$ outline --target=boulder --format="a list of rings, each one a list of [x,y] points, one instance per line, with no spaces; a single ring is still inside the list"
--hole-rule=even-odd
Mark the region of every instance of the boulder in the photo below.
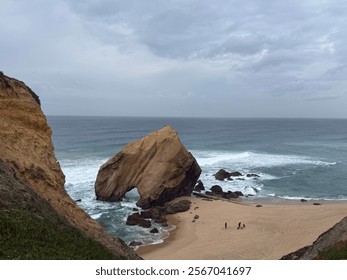
[[[223,169],[221,169],[215,174],[214,175],[216,180],[223,181],[226,179],[229,180],[234,180],[230,177],[238,177],[242,176],[242,173],[238,172],[239,171],[231,172],[231,173]]]
[[[144,137],[125,146],[122,150],[100,167],[95,184],[95,192],[98,199],[108,201],[119,201],[129,191],[136,187],[141,197],[137,203],[138,206],[146,209],[152,206],[161,205],[178,197],[191,195],[201,171],[196,159],[189,153],[181,142],[176,131],[171,126],[166,126],[161,129],[151,133]]]
[[[226,179],[230,178],[230,173],[223,169],[221,169],[215,174],[214,175],[216,180],[223,181]]]
[[[241,173],[237,171],[229,173],[229,176],[234,177],[238,177],[242,176],[242,173]]]
[[[146,228],[150,228],[151,227],[151,223],[150,221],[145,219],[138,213],[135,213],[131,215],[127,218],[126,224],[132,226],[136,225],[139,226]]]
[[[252,178],[259,178],[260,176],[256,174],[252,173],[248,174],[247,173],[246,177],[250,178],[254,177]]]
[[[175,202],[171,204],[169,204],[166,208],[166,214],[175,214],[175,213],[188,211],[190,209],[191,201],[187,200],[180,200],[182,201]]]
[[[203,190],[205,190],[204,186],[201,180],[198,180],[197,183],[194,188],[194,191],[201,192]]]
[[[159,233],[159,230],[156,228],[154,228],[150,230],[150,233]]]
[[[223,190],[219,185],[215,185],[210,188],[210,189],[212,193],[212,194],[219,195],[223,195]]]
[[[238,196],[238,197],[243,196],[245,195],[240,191],[235,191],[234,194]]]

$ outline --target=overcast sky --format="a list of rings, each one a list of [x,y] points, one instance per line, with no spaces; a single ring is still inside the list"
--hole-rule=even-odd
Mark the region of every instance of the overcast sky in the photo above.
[[[30,0],[1,0],[0,11],[0,68],[5,74],[24,81],[40,96],[44,112],[49,115],[88,115],[230,117],[347,117],[347,1],[343,0],[177,0]]]

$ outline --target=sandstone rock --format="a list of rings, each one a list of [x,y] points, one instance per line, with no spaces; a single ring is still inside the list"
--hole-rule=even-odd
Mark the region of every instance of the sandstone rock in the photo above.
[[[191,201],[187,200],[180,200],[182,201],[175,202],[171,204],[169,204],[166,208],[166,213],[169,214],[175,214],[175,213],[188,211],[190,209]]]
[[[142,138],[127,145],[118,153],[104,164],[99,170],[95,185],[95,190],[97,198],[101,200],[112,201],[117,201],[121,199],[125,193],[136,187],[141,197],[136,204],[145,209],[151,206],[161,205],[180,196],[190,195],[201,172],[200,168],[194,157],[188,152],[181,142],[176,131],[171,126],[166,126],[159,130],[153,132]]]
[[[76,204],[69,196],[64,188],[65,178],[54,153],[54,149],[51,137],[52,132],[42,111],[40,105],[40,101],[37,95],[28,87],[22,82],[6,76],[1,71],[0,79],[0,157],[12,170],[17,179],[29,187],[33,191],[50,204],[55,211],[72,225],[83,232],[83,233],[101,243],[117,255],[134,259],[139,257],[120,240],[108,234],[99,223],[94,220],[80,208]]]

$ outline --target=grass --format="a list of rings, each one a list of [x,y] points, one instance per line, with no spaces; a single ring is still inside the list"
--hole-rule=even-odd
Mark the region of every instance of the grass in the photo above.
[[[13,210],[9,211],[0,211],[0,259],[91,259],[115,259],[115,256],[100,244],[85,236],[75,228],[60,225],[58,226],[36,217],[30,213],[22,210]]]
[[[44,200],[26,186],[22,184],[14,177],[0,159],[0,259],[48,260],[52,259],[59,260],[70,260],[77,259],[81,260],[94,259],[123,259],[114,254],[101,244],[88,237],[80,231],[72,226],[61,216]]]
[[[342,241],[337,243],[332,247],[331,247],[324,251],[319,254],[319,258],[321,259],[328,260],[346,260],[347,258],[347,241]]]

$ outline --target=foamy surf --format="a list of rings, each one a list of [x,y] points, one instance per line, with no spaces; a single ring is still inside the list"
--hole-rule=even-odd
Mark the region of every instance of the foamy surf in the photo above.
[[[194,150],[192,152],[202,169],[202,173],[200,177],[204,184],[207,190],[214,185],[218,184],[222,187],[224,191],[241,191],[246,197],[257,198],[271,197],[268,190],[268,185],[276,181],[284,180],[289,175],[283,176],[279,176],[270,172],[275,168],[298,166],[290,175],[295,176],[297,171],[306,166],[316,166],[327,167],[336,164],[335,162],[329,162],[318,159],[295,155],[282,155],[259,153],[251,151],[237,152],[207,151]],[[134,241],[139,241],[144,245],[161,243],[169,234],[171,228],[166,228],[154,223],[150,229],[146,229],[139,227],[126,225],[126,218],[133,212],[133,208],[137,208],[136,203],[139,197],[138,193],[135,189],[127,193],[123,201],[110,203],[96,200],[94,190],[94,184],[99,168],[107,159],[93,159],[76,158],[61,160],[61,165],[66,178],[66,189],[71,197],[79,203],[77,204],[95,219],[102,223],[110,233],[120,237],[127,243]],[[214,174],[221,168],[231,171],[239,171],[244,175],[231,181],[218,181],[214,178]],[[296,196],[283,196],[274,194],[275,197],[286,199],[300,199]],[[158,229],[159,233],[153,234],[148,231],[155,227]],[[246,177],[250,173],[255,173],[260,177]]]

